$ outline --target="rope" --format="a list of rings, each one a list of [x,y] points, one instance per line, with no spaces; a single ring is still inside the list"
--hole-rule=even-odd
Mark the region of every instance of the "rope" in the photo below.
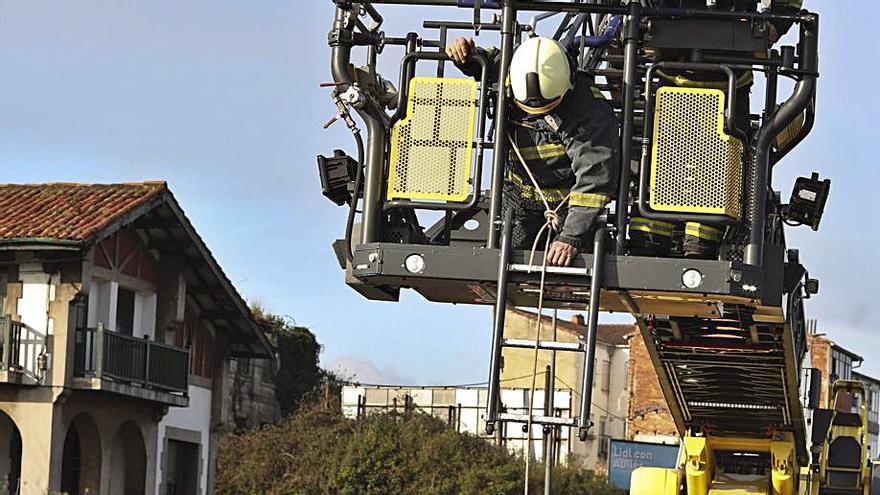
[[[536,235],[530,252],[529,263],[529,272],[530,274],[539,240],[546,230],[546,237],[541,268],[536,325],[536,338],[533,353],[533,368],[531,376],[530,396],[528,408],[528,415],[526,429],[527,438],[526,443],[524,486],[524,494],[529,495],[530,464],[532,443],[531,431],[533,423],[534,401],[538,371],[538,354],[542,331],[544,294],[546,276],[547,260],[552,234],[559,231],[560,223],[559,210],[568,202],[571,192],[553,209],[522,155],[512,136],[508,135],[511,146],[533,185],[545,207],[544,217],[545,222]]]

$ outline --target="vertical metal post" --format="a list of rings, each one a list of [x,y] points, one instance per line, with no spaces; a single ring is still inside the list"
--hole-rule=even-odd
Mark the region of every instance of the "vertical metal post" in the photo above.
[[[765,98],[764,119],[768,119],[775,113],[778,89],[778,73],[775,68],[771,68],[766,74],[766,87]]]
[[[405,47],[407,55],[416,52],[418,47],[418,33],[414,32],[409,32],[406,36],[406,43]],[[407,64],[407,69],[405,81],[408,87],[409,83],[415,75],[416,70],[415,63]]]
[[[149,336],[144,335],[144,339],[145,351],[144,374],[144,383],[149,384],[151,377],[150,369],[151,351],[151,345],[149,340]]]
[[[634,104],[635,92],[638,86],[637,75],[638,49],[641,36],[641,3],[632,1],[629,5],[629,17],[625,33],[624,66],[622,92],[623,90],[622,124],[620,158],[620,164],[617,202],[616,239],[615,254],[620,255],[625,254],[627,221],[629,202],[630,169],[631,169],[634,121]]]
[[[445,49],[448,41],[448,28],[445,26],[441,26],[439,30],[439,42],[441,50]],[[439,60],[437,68],[437,78],[443,78],[445,74],[445,60]]]
[[[554,464],[553,460],[554,434],[554,427],[545,427],[544,444],[544,460],[545,464],[544,487],[544,491],[545,495],[550,495],[552,491],[552,471]],[[556,354],[556,350],[551,350],[550,363],[547,367],[547,371],[544,401],[545,399],[545,410],[544,415],[549,417],[554,414]],[[558,310],[554,309],[552,316],[552,332],[551,340],[555,342],[557,340],[558,320]]]
[[[2,364],[0,364],[0,369],[10,369],[10,349],[12,345],[11,334],[12,325],[13,327],[11,316],[8,316],[2,319],[3,328],[2,357]]]
[[[97,378],[101,378],[103,366],[104,350],[104,341],[105,333],[104,324],[99,322],[96,328],[94,343],[94,348],[91,350],[94,354],[94,376]],[[86,349],[86,356],[88,356],[88,349]]]
[[[592,387],[594,375],[594,364],[599,311],[604,264],[606,228],[599,228],[596,232],[594,238],[593,264],[591,276],[591,284],[588,319],[589,318],[585,349],[586,353],[583,369],[582,382],[580,412],[578,418],[579,439],[585,441],[589,430],[592,425],[590,419],[592,396]]]
[[[545,368],[544,392],[543,401],[543,416],[549,416],[551,409],[549,400],[550,391],[553,384],[550,365],[548,364]],[[547,457],[546,442],[541,455],[546,463]],[[543,433],[545,443],[547,439],[549,429],[544,426]]]
[[[507,295],[508,268],[511,251],[512,210],[508,210],[502,224],[501,250],[499,260],[496,302],[494,312],[494,321],[488,390],[486,422],[486,433],[491,436],[495,430],[500,400],[500,380],[502,353],[502,342],[504,330]]]
[[[517,23],[516,16],[516,0],[503,0],[501,19],[502,24],[501,33],[501,58],[498,79],[498,94],[494,124],[495,128],[491,189],[491,200],[489,212],[490,229],[487,244],[489,248],[498,248],[499,230],[496,222],[500,219],[504,176],[507,156],[508,98],[504,82],[509,71],[510,63],[513,54]]]

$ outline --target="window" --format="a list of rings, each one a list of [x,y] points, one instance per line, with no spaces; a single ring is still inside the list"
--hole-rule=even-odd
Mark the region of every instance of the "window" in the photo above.
[[[607,458],[609,449],[610,438],[607,434],[606,429],[606,417],[600,415],[599,419],[598,430],[598,437],[599,441],[598,446],[598,458]]]
[[[6,300],[8,277],[7,271],[4,269],[0,271],[0,317],[5,317]]]
[[[603,363],[602,373],[603,373],[602,380],[602,384],[601,391],[610,391],[611,373],[611,360],[604,360]]]
[[[119,286],[117,296],[116,319],[115,330],[119,333],[127,335],[132,335],[134,330],[135,312],[135,292]]]
[[[166,453],[165,478],[166,493],[170,495],[194,495],[198,492],[199,444],[168,439]]]
[[[609,450],[610,442],[610,436],[599,436],[598,453],[598,458],[607,458]]]

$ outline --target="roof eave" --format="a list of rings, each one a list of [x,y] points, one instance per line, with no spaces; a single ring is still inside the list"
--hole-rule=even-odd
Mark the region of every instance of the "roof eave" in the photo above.
[[[273,358],[271,345],[259,325],[254,319],[250,310],[246,304],[220,267],[200,236],[195,229],[170,191],[166,190],[162,196],[163,200],[174,214],[185,232],[208,265],[216,278],[240,312],[242,318],[256,337],[258,349],[248,355],[261,355],[267,358]]]
[[[14,238],[12,239],[3,239],[0,243],[0,250],[28,251],[29,250],[50,250],[79,251],[84,248],[84,242],[75,240],[44,238]]]

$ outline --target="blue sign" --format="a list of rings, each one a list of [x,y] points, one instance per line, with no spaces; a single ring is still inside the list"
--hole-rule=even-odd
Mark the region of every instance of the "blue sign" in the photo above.
[[[640,466],[670,468],[674,467],[677,461],[679,449],[678,445],[668,445],[618,440],[612,439],[610,443],[610,452],[608,468],[608,476],[610,484],[625,490],[629,490],[631,473]]]

